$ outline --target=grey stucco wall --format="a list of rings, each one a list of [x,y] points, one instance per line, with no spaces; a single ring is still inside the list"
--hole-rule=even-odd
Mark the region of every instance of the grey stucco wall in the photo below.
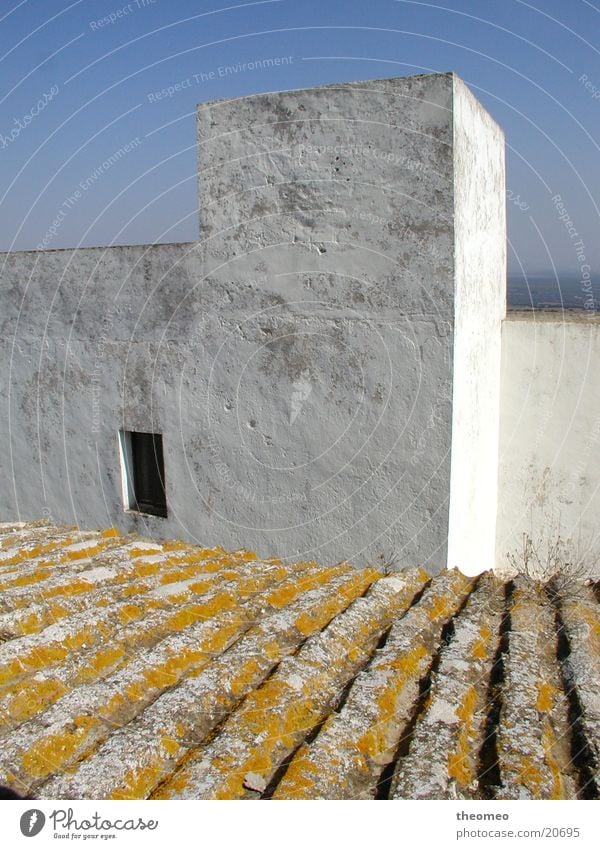
[[[2,318],[2,419],[7,425],[0,513],[7,518],[34,518],[47,509],[55,520],[143,529],[156,536],[181,536],[207,544],[255,548],[261,555],[359,561],[394,555],[398,565],[419,562],[438,569],[446,565],[449,509],[456,287],[469,291],[476,281],[455,267],[454,255],[470,259],[455,231],[455,78],[449,74],[348,84],[204,104],[198,110],[201,240],[199,244],[16,254],[2,257],[3,298],[8,306]],[[162,519],[123,511],[117,437],[119,428],[163,433],[169,517]],[[488,132],[489,120],[478,110],[461,124],[463,136]],[[499,163],[499,150],[473,144],[469,154],[476,167],[479,149]],[[483,496],[476,474],[468,488],[470,500]],[[502,239],[503,219],[492,236]],[[470,186],[464,202],[478,192]]]
[[[600,319],[592,313],[536,313],[510,313],[502,328],[502,377],[497,556],[498,565],[507,566],[507,553],[517,554],[522,550],[522,534],[529,534],[543,556],[546,552],[548,542],[553,543],[561,536],[572,554],[583,559],[595,575],[600,577],[600,536],[598,532],[598,516],[600,512],[600,389],[596,366],[600,359]]]
[[[220,511],[230,522],[268,531],[276,549],[292,538],[298,554],[357,559],[396,552],[401,563],[423,560],[436,566],[445,565],[450,428],[426,427],[431,419],[449,422],[453,292],[452,245],[452,75],[442,75],[334,86],[206,104],[198,109],[200,212],[204,265],[211,284],[225,281],[236,293],[235,314],[227,317],[222,350],[214,367],[204,421],[206,439],[227,432],[231,441],[217,447],[218,466],[209,473]],[[235,421],[223,400],[235,392]],[[275,503],[255,501],[253,493],[274,495]],[[242,487],[219,485],[218,472]]]
[[[185,281],[177,262],[187,250],[184,245],[22,253],[5,256],[2,275],[4,309],[0,318],[2,369],[0,373],[3,432],[6,447],[0,460],[2,513],[10,518],[39,516],[46,513],[59,522],[74,522],[86,526],[116,522],[127,529],[145,520],[123,511],[120,495],[120,474],[117,440],[118,430],[139,410],[139,418],[151,430],[163,421],[163,401],[153,409],[149,391],[158,357],[161,375],[175,374],[173,354],[162,340],[167,327],[187,333],[190,323],[176,329],[171,307],[169,286],[177,286],[177,298]],[[149,532],[163,533],[161,521],[147,517]],[[152,391],[159,392],[160,380]]]

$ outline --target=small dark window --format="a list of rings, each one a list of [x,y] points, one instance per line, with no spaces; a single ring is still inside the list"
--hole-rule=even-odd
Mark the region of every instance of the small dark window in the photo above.
[[[162,434],[135,432],[123,432],[122,437],[122,446],[125,457],[128,482],[126,503],[129,509],[137,510],[144,513],[163,517],[167,516]]]

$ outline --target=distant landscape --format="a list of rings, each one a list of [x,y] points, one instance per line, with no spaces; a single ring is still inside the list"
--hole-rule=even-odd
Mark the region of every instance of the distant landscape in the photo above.
[[[509,309],[558,309],[600,311],[600,275],[592,275],[590,283],[582,282],[581,275],[558,272],[555,277],[550,273],[530,274],[526,276],[509,272],[507,299]]]

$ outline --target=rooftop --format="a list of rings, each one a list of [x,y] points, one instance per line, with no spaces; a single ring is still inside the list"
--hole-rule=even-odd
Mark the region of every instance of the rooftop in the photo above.
[[[488,573],[473,580],[454,570],[432,578],[419,568],[386,575],[382,569],[259,560],[252,552],[206,549],[179,542],[153,542],[114,531],[82,531],[39,523],[0,524],[0,783],[37,798],[288,798],[597,798],[600,781],[600,627],[596,587],[582,585],[554,595],[522,577],[506,583]]]

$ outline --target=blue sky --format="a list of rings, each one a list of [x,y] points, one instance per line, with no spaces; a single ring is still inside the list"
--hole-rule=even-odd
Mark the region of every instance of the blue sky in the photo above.
[[[59,217],[47,247],[193,240],[198,237],[194,108],[198,101],[333,82],[453,70],[465,80],[506,132],[509,235],[509,268],[513,271],[579,273],[582,260],[552,198],[559,194],[594,274],[600,270],[600,1],[579,0],[450,0],[431,3],[403,0],[277,0],[250,3],[222,0],[77,0],[2,0],[0,7],[0,250],[35,249]],[[218,68],[263,58],[292,56],[290,63],[269,69],[221,75]],[[75,197],[80,181],[88,180],[111,154],[133,141],[132,150]],[[172,96],[158,100],[150,95],[177,82],[185,85]]]

